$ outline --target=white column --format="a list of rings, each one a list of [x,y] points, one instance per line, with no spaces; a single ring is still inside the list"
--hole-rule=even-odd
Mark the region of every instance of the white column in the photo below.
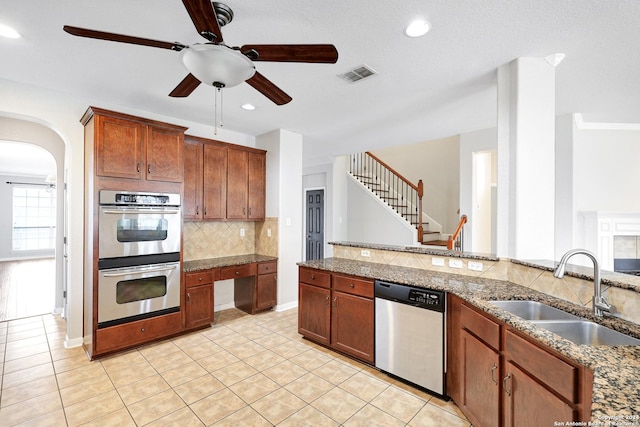
[[[555,157],[555,68],[543,58],[520,58],[498,70],[498,214],[498,256],[522,259],[554,259]]]
[[[266,217],[278,217],[278,292],[276,309],[281,310],[297,306],[298,284],[298,269],[296,263],[302,261],[303,235],[303,215],[302,156],[302,135],[285,130],[278,129],[256,137],[256,147],[267,150],[266,166]]]

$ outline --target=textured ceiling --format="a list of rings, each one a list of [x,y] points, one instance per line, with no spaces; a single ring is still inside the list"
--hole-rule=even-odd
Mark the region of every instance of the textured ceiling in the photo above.
[[[640,122],[640,36],[640,2],[634,0],[406,0],[394,2],[375,0],[278,0],[225,0],[235,13],[234,21],[223,28],[225,42],[232,46],[254,43],[333,43],[340,53],[337,64],[256,63],[258,70],[294,98],[292,102],[279,108],[246,84],[224,90],[224,124],[227,129],[255,136],[279,127],[304,135],[304,159],[308,163],[326,160],[328,156],[393,145],[413,143],[495,126],[496,116],[496,67],[523,56],[541,57],[562,51],[567,57],[556,69],[557,114],[581,112],[586,121]],[[177,99],[166,96],[186,74],[177,52],[76,37],[61,31],[64,24],[185,44],[205,41],[197,33],[180,0],[70,0],[60,1],[15,1],[0,11],[0,23],[13,25],[24,37],[18,41],[0,39],[0,78],[37,85],[89,98],[93,105],[111,104],[206,124],[213,123],[214,88],[201,85],[189,98]],[[365,63],[380,74],[370,79],[350,85],[336,75]],[[433,29],[423,38],[411,39],[403,35],[403,28],[416,16],[428,18]],[[238,107],[246,101],[259,107],[250,113]]]

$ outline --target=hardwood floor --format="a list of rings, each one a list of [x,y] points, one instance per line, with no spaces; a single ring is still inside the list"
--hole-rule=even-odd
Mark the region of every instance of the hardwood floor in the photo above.
[[[43,259],[0,262],[0,321],[10,320],[44,314],[51,313],[55,304],[55,258],[47,258]]]

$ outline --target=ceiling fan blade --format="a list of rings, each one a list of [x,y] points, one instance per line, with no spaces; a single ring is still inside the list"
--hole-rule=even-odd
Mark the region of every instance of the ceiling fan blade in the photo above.
[[[167,42],[119,34],[94,30],[65,25],[63,28],[65,32],[76,36],[126,43],[161,48],[179,51],[187,47],[188,46],[175,42]]]
[[[223,41],[223,37],[216,13],[210,0],[183,0],[183,3],[195,26],[199,34],[208,40],[216,43],[220,43]],[[212,39],[211,35],[216,36]]]
[[[254,88],[272,101],[277,105],[282,105],[286,104],[293,99],[260,73],[256,71],[253,77],[245,81]]]
[[[175,97],[186,97],[190,95],[201,83],[196,77],[191,74],[188,74],[174,89],[168,96]]]
[[[252,45],[245,45],[240,48],[241,53],[253,50],[258,53],[257,58],[249,57],[253,60],[260,61],[287,62],[324,63],[336,63],[338,58],[338,53],[336,47],[330,44],[306,44],[286,45],[278,44],[274,45],[264,44],[256,44]]]

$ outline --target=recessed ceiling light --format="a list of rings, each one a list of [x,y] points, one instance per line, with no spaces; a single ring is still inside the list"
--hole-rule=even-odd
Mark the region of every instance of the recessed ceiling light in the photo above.
[[[253,110],[257,109],[256,108],[254,105],[250,104],[246,103],[248,104],[243,104],[241,107],[242,109],[250,111]]]
[[[405,29],[405,34],[409,37],[419,37],[424,35],[430,30],[431,26],[429,22],[423,19],[416,19],[409,24]]]
[[[6,37],[7,38],[16,39],[20,38],[20,34],[14,29],[8,26],[1,24],[0,25],[0,36]]]

